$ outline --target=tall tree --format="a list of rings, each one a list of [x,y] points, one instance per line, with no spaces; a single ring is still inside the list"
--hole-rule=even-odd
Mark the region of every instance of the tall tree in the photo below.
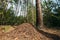
[[[41,27],[43,27],[43,18],[42,14],[41,5],[40,0],[36,0],[36,26]]]

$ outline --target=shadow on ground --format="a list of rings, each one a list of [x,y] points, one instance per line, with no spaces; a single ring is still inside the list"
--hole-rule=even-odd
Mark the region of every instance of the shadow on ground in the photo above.
[[[60,36],[58,36],[58,35],[45,32],[43,30],[39,30],[37,29],[38,32],[42,34],[48,38],[52,38],[54,40],[60,40]]]

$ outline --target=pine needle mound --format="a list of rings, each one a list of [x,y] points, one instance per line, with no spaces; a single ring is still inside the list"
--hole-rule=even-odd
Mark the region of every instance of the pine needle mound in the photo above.
[[[40,33],[36,31],[36,30],[31,24],[27,23],[24,23],[18,26],[12,31],[7,33],[2,33],[4,34],[0,35],[0,40],[40,40],[41,39],[40,34]]]
[[[0,35],[0,40],[40,40],[40,34],[36,31],[32,25],[28,23],[24,23],[24,24],[19,25],[17,28],[12,31],[7,33],[2,33],[4,34]]]

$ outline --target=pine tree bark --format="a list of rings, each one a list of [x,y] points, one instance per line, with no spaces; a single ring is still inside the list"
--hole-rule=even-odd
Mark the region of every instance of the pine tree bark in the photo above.
[[[43,17],[42,13],[41,6],[40,0],[36,0],[36,26],[41,27],[43,27]]]

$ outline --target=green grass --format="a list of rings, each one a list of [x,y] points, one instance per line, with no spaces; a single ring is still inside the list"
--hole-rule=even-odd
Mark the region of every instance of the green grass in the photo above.
[[[0,26],[0,28],[2,28],[3,31],[6,32],[11,28],[14,28],[12,26],[8,25],[4,25]]]

